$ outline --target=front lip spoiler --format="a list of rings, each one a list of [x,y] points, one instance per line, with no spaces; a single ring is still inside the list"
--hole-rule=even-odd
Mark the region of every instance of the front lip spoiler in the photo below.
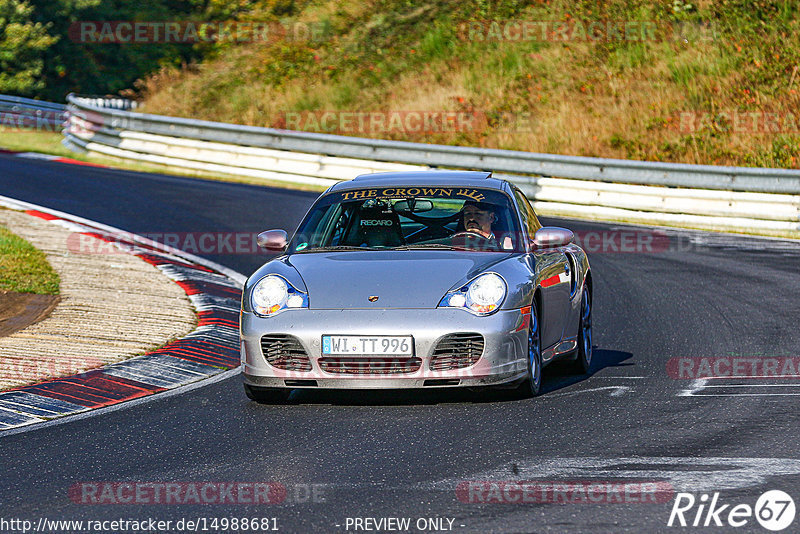
[[[372,390],[409,389],[424,389],[478,387],[514,388],[526,378],[526,372],[503,375],[499,375],[476,377],[443,376],[434,378],[405,378],[373,376],[369,378],[359,377],[314,378],[304,379],[271,377],[252,375],[242,373],[243,382],[249,386],[277,389],[349,389]]]

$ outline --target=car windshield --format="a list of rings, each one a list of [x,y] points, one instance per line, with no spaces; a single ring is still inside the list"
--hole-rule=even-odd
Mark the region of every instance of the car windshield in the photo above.
[[[497,190],[447,187],[378,187],[329,193],[317,201],[301,225],[288,248],[290,253],[304,253],[334,250],[381,250],[450,249],[483,252],[513,252],[521,249],[519,227],[512,203],[507,195]]]

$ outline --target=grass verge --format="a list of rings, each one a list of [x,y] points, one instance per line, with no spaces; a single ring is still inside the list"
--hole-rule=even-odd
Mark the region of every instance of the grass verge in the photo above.
[[[72,157],[76,159],[74,154],[60,143],[63,137],[60,133],[41,131],[28,131],[10,130],[6,128],[0,128],[0,148],[14,151],[25,152],[34,152],[48,154],[65,157]]]
[[[12,233],[0,224],[0,291],[8,291],[20,293],[28,293],[48,295],[57,295],[59,291],[59,277],[48,262],[45,254],[20,237]]]

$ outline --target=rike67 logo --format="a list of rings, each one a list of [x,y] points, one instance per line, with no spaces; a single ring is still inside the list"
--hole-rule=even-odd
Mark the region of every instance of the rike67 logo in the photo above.
[[[770,490],[761,495],[756,501],[755,506],[745,503],[734,504],[720,502],[720,493],[716,492],[711,496],[704,493],[697,498],[694,494],[681,492],[677,494],[671,511],[667,526],[696,527],[742,527],[752,523],[753,518],[764,528],[771,531],[781,531],[793,524],[796,513],[795,504],[792,498],[785,492],[778,490]]]

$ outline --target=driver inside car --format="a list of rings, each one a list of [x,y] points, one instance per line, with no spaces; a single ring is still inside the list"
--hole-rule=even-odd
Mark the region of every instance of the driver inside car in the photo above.
[[[501,244],[494,232],[493,226],[498,220],[495,205],[485,202],[479,202],[470,200],[464,203],[461,212],[461,222],[465,231],[474,233],[479,235],[487,240],[492,248],[501,248],[505,251],[514,248],[510,236],[504,236]]]
[[[488,203],[472,201],[466,201],[462,209],[463,226],[466,231],[477,233],[490,240],[495,240],[495,236],[492,230],[492,225],[496,220],[496,216],[494,210],[494,206]]]

